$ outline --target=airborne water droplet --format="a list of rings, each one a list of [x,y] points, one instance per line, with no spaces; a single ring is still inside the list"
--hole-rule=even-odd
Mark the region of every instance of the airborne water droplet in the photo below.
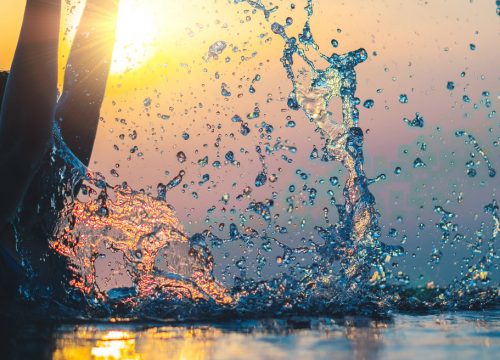
[[[418,127],[423,128],[424,126],[424,119],[417,111],[415,118],[412,120],[405,118],[403,120],[408,126],[413,127]]]
[[[258,174],[255,180],[255,183],[256,187],[262,187],[267,181],[267,175],[263,172],[262,172]]]
[[[416,158],[413,164],[413,167],[416,168],[425,167],[426,165],[421,158]]]
[[[184,152],[182,151],[181,151],[177,153],[177,159],[179,163],[184,163],[187,159],[187,158]]]
[[[363,105],[365,108],[369,109],[373,108],[374,104],[375,104],[374,100],[370,99],[369,99],[365,101]]]

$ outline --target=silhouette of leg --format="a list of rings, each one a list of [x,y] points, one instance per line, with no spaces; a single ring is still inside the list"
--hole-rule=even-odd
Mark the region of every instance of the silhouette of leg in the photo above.
[[[50,142],[52,130],[52,123],[57,97],[57,52],[59,32],[60,0],[27,0],[25,14],[18,44],[2,103],[0,115],[0,167],[2,175],[0,179],[0,231],[2,231],[8,222],[14,215],[27,189],[34,174],[39,167],[43,159]]]
[[[76,34],[66,68],[64,82],[64,89],[56,110],[56,119],[60,125],[63,139],[70,149],[83,164],[87,166],[90,160],[98,125],[101,105],[104,97],[109,70],[111,64],[117,16],[118,0],[88,0]]]
[[[27,0],[22,27],[10,74],[1,73],[0,122],[0,279],[1,297],[10,297],[22,275],[22,270],[18,264],[14,231],[11,221],[26,192],[35,172],[39,167],[49,146],[52,132],[52,124],[57,96],[57,51],[59,34],[60,0]]]
[[[118,3],[112,0],[88,0],[72,47],[65,73],[65,82],[62,96],[57,106],[55,120],[60,127],[63,138],[68,147],[86,166],[89,162],[99,120],[99,114],[105,91],[114,42],[114,33]],[[38,296],[62,297],[66,296],[61,286],[61,282],[67,283],[71,274],[67,273],[65,261],[48,247],[48,241],[54,236],[61,211],[72,197],[78,193],[80,180],[71,165],[52,152],[48,152],[42,166],[36,174],[24,199],[16,226],[24,261],[32,268],[28,275],[28,287],[36,293],[39,288]]]

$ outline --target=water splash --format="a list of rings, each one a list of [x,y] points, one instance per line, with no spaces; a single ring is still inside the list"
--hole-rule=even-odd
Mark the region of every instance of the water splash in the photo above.
[[[238,316],[262,316],[268,314],[332,314],[350,312],[384,312],[394,309],[473,308],[498,303],[498,290],[491,283],[491,273],[497,259],[495,243],[499,230],[498,206],[495,200],[484,208],[494,222],[494,229],[483,252],[483,234],[477,238],[468,257],[466,274],[444,289],[430,282],[423,288],[408,288],[408,275],[400,271],[394,273],[389,264],[406,252],[400,247],[383,243],[375,199],[369,186],[385,179],[385,174],[370,180],[364,170],[364,133],[360,126],[359,100],[356,96],[357,81],[356,67],[368,59],[366,50],[360,49],[343,54],[325,55],[315,41],[310,24],[314,13],[313,0],[307,0],[307,18],[300,34],[292,36],[287,32],[293,21],[288,19],[282,24],[270,20],[277,7],[266,8],[261,0],[234,0],[235,4],[246,4],[263,15],[273,33],[283,41],[282,64],[292,87],[286,102],[289,108],[303,113],[322,138],[323,144],[313,148],[309,159],[341,164],[347,175],[342,191],[343,203],[336,201],[333,191],[328,193],[340,219],[334,223],[329,222],[329,207],[323,209],[327,225],[314,228],[321,241],[307,241],[303,246],[290,247],[274,235],[288,233],[288,229],[276,222],[273,214],[274,198],[249,202],[246,212],[261,218],[267,226],[263,232],[233,223],[228,224],[229,238],[216,237],[210,229],[192,236],[186,233],[167,201],[169,191],[182,184],[185,174],[183,170],[166,184],[158,184],[156,195],[143,191],[135,191],[125,183],[112,188],[100,174],[93,174],[78,164],[59,136],[52,155],[74,169],[70,188],[82,183],[79,196],[64,188],[64,205],[50,244],[52,249],[66,260],[69,268],[68,292],[82,294],[87,301],[89,314],[97,314],[163,318],[167,317],[220,316],[234,313]],[[232,268],[223,273],[231,274],[232,284],[223,284],[214,275],[215,260],[212,252],[235,245],[243,249],[257,249],[254,262],[241,254],[231,259]],[[294,151],[293,147],[280,140],[255,147],[261,167],[252,183],[257,189],[276,181],[266,163],[266,155],[282,150]],[[442,233],[442,246],[451,243],[455,214],[437,205],[434,212],[441,217],[438,227]],[[309,174],[299,169],[296,174],[306,182],[302,188],[306,204],[314,206],[318,198],[318,190],[307,182]],[[121,264],[115,275],[120,279],[99,278],[97,269],[108,259],[116,259]],[[460,130],[457,137],[466,137],[487,165],[490,177],[496,176],[492,164],[473,136]],[[214,60],[228,47],[224,41],[218,41],[210,46],[204,61]],[[290,185],[286,211],[293,213],[297,201],[295,185]],[[442,248],[433,247],[428,263],[435,267],[443,256]],[[238,114],[230,122],[239,123],[241,135],[247,136],[252,130]],[[270,279],[262,279],[262,273],[270,266],[277,266],[282,272]],[[409,127],[424,127],[424,120],[417,112],[415,120],[403,119]],[[259,105],[246,115],[247,120],[254,121],[263,117]],[[273,134],[273,127],[264,121],[255,127],[267,135]],[[329,109],[334,98],[341,99],[341,111],[335,115]],[[233,151],[227,151],[224,158],[229,165],[239,164]],[[329,180],[332,186],[340,188],[341,180],[332,175]],[[187,161],[187,155],[181,151],[176,154],[179,164]],[[196,161],[200,169],[209,165],[209,157]],[[210,181],[210,175],[206,173],[200,177],[199,187]],[[248,185],[237,198],[249,197],[252,190]],[[221,96],[232,96],[224,82],[221,87]],[[414,168],[426,167],[419,156],[413,163]],[[373,108],[374,100],[366,100],[364,108]],[[390,229],[389,238],[397,238],[397,229]],[[146,98],[143,106],[151,108],[152,98]],[[309,259],[307,265],[296,260],[303,256]],[[295,121],[288,119],[286,127],[296,127]],[[229,200],[229,194],[224,194],[221,200],[225,205]],[[403,94],[399,101],[405,104],[409,100]],[[318,57],[324,64],[320,67],[313,57]],[[241,225],[246,223],[245,215],[240,215]],[[219,168],[221,162],[214,161],[212,167]],[[401,174],[401,167],[396,167],[395,174]],[[476,253],[485,254],[477,261]],[[183,137],[187,141],[190,135],[184,132]],[[268,260],[275,256],[275,265]],[[339,42],[332,40],[333,49]],[[227,227],[220,222],[219,230]],[[459,233],[452,239],[461,240]],[[448,83],[448,90],[455,88]]]
[[[467,143],[471,144],[476,151],[477,151],[484,161],[487,167],[488,171],[488,176],[492,178],[496,177],[496,170],[494,169],[492,164],[487,155],[483,149],[479,144],[475,138],[474,136],[463,130],[460,130],[455,132],[456,137],[463,137],[467,138]]]

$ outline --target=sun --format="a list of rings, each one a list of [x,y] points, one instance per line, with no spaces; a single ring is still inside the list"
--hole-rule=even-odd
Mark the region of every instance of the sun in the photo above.
[[[116,38],[111,69],[111,74],[122,74],[143,66],[155,55],[155,45],[158,32],[158,22],[153,1],[149,0],[121,0],[119,9],[116,33]]]
[[[226,20],[232,16],[234,9],[231,3],[194,0],[171,1],[167,0],[119,0],[115,38],[110,74],[114,79],[121,78],[124,73],[133,73],[142,78],[144,70],[165,69],[169,65],[184,57],[197,56],[201,59],[208,48],[208,43],[212,43],[220,37],[223,32],[227,31]],[[63,17],[62,21],[65,26],[61,32],[60,63],[64,64],[69,54],[78,25],[86,5],[86,1],[80,0],[65,0],[64,5]],[[64,70],[62,65],[59,73],[63,74]],[[109,14],[110,18],[115,14]]]

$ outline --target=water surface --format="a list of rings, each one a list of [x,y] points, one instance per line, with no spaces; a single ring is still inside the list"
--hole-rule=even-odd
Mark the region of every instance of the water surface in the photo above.
[[[8,340],[2,337],[5,358],[20,359],[46,358],[51,359],[266,359],[403,359],[407,358],[450,359],[494,359],[500,348],[500,310],[483,312],[468,312],[421,315],[398,314],[389,318],[379,319],[360,317],[327,318],[295,317],[284,319],[245,320],[204,323],[132,323],[30,324],[24,323],[15,329],[15,335]],[[12,325],[8,330],[12,334]]]

